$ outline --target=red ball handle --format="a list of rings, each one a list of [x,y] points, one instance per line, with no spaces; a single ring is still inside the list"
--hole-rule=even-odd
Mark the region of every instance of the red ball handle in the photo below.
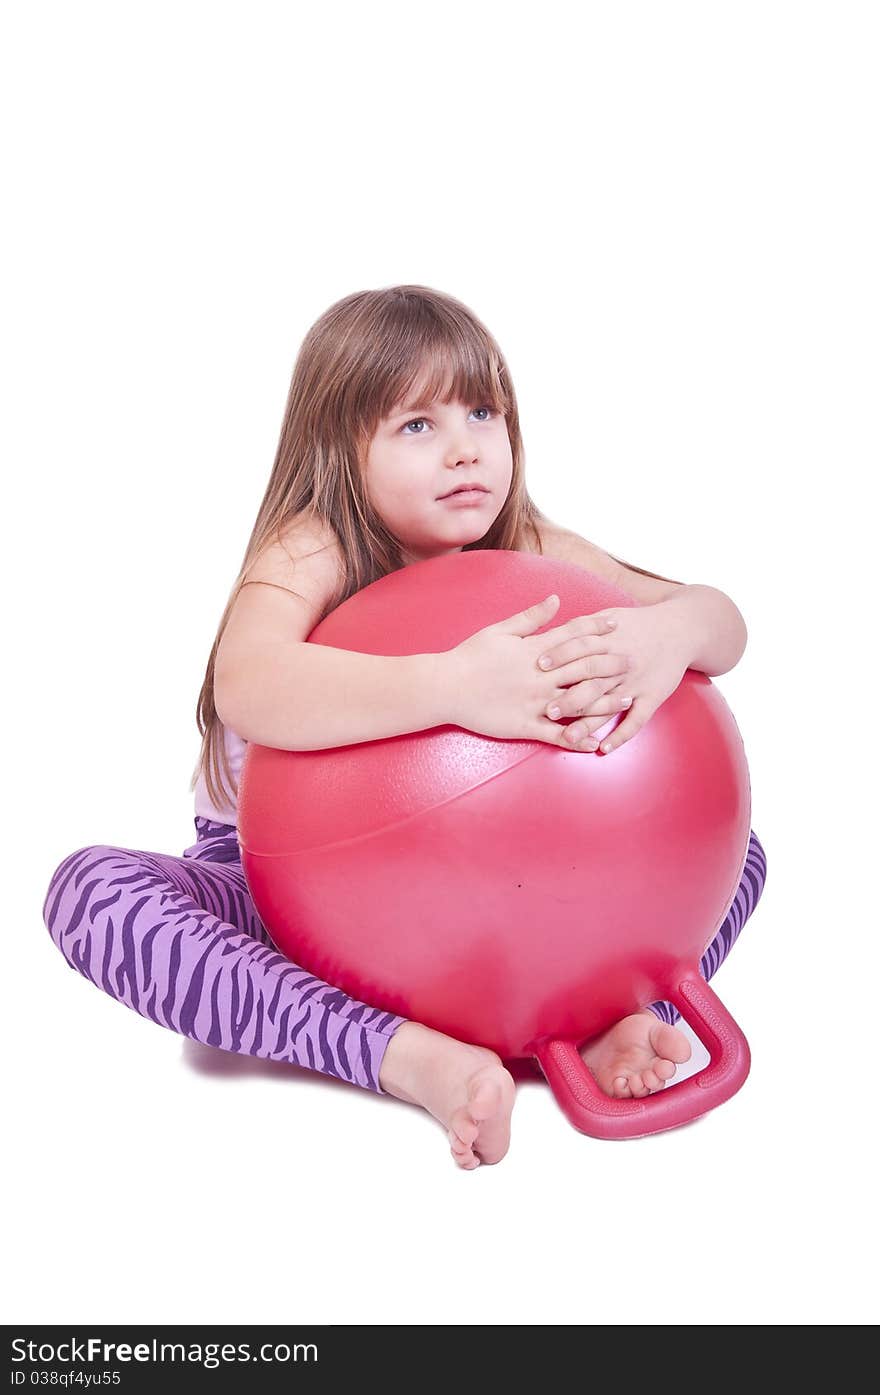
[[[595,1138],[628,1139],[663,1131],[689,1122],[721,1104],[737,1092],[746,1079],[750,1066],[750,1051],[744,1034],[711,988],[697,971],[685,975],[663,992],[710,1052],[710,1062],[699,1072],[681,1083],[668,1085],[643,1099],[616,1099],[602,1091],[580,1055],[576,1042],[554,1039],[532,1045],[530,1049],[538,1061],[563,1112],[576,1129]]]

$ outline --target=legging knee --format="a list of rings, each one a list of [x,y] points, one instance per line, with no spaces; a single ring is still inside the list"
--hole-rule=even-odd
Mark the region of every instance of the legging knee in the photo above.
[[[112,857],[125,856],[126,850],[106,845],[83,846],[65,857],[52,874],[42,908],[43,919],[53,942],[70,965],[86,977],[94,981],[83,960],[82,943],[94,914],[93,907],[95,892],[104,879],[98,871]]]
[[[241,865],[189,860],[111,846],[92,846],[79,849],[60,864],[52,877],[42,913],[51,937],[69,964],[98,987],[152,1021],[211,1046],[315,1069],[380,1092],[379,1069],[390,1038],[405,1018],[354,1000],[280,955],[263,928],[246,888]]]

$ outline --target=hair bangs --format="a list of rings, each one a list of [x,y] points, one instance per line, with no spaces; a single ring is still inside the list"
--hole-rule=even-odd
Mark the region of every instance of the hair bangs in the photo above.
[[[418,298],[417,303],[420,313],[413,314],[409,305],[395,335],[395,352],[383,357],[388,366],[384,381],[374,379],[376,411],[380,420],[415,403],[460,401],[474,405],[488,405],[507,416],[511,411],[513,401],[497,351],[478,323],[453,311],[443,314],[446,307]]]

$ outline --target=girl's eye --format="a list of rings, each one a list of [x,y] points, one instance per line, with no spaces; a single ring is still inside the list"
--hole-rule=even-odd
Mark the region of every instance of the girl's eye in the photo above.
[[[471,409],[475,412],[485,412],[491,415],[496,415],[495,409],[487,405]],[[423,418],[418,418],[406,423],[405,423],[401,430],[406,432],[408,427],[423,423],[427,420]],[[489,416],[480,419],[485,423],[489,420]],[[414,433],[407,432],[407,434],[426,434],[422,431]]]

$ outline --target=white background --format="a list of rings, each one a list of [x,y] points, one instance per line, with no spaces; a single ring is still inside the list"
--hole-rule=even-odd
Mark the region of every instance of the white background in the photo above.
[[[6,1095],[13,1124],[5,1159],[7,1321],[700,1324],[872,1323],[876,1218],[876,614],[878,49],[875,6],[855,3],[397,4],[96,4],[20,6],[3,21],[4,226],[4,621],[7,856]],[[202,1048],[126,1010],[71,970],[51,943],[40,910],[54,867],[78,846],[107,843],[178,854],[195,840],[189,777],[199,749],[194,710],[211,644],[269,476],[292,365],[304,332],[331,303],[354,290],[406,282],[431,285],[464,300],[498,337],[519,393],[530,491],[549,514],[636,566],[727,591],[748,621],[749,645],[738,667],[716,680],[737,718],[751,766],[754,826],[769,856],[766,895],[714,984],[751,1041],[752,1074],[736,1098],[691,1126],[630,1143],[597,1142],[572,1130],[539,1080],[520,1085],[510,1154],[496,1167],[457,1171],[440,1126],[419,1109],[308,1073]]]

